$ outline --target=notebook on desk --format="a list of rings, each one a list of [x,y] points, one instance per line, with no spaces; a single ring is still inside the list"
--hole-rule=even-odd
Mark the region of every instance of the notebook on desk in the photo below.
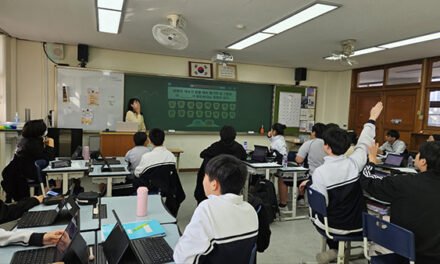
[[[10,263],[13,264],[43,264],[56,262],[75,263],[85,264],[88,263],[88,255],[86,243],[79,233],[79,215],[77,211],[72,218],[61,237],[58,241],[55,247],[48,247],[29,250],[24,250],[15,252]]]
[[[111,231],[106,240],[102,244],[98,245],[97,255],[98,259],[97,263],[104,263],[108,262],[109,264],[118,263],[140,263],[144,264],[151,263],[167,263],[173,261],[173,251],[163,237],[150,237],[131,240],[128,236],[122,223],[114,210],[113,210],[117,223]]]
[[[403,161],[403,156],[395,154],[388,154],[383,164],[377,164],[377,167],[382,168],[388,169],[392,169],[396,167],[400,167]]]
[[[58,219],[69,219],[76,214],[79,210],[78,206],[74,200],[73,196],[71,196],[67,199],[62,199],[56,208],[51,210],[31,211],[25,212],[20,220],[18,221],[17,228],[24,228],[44,226],[52,225]]]

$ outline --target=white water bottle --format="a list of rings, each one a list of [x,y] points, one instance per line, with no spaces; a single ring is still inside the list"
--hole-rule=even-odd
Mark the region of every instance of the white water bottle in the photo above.
[[[288,162],[287,158],[287,154],[283,154],[283,160],[282,164],[284,168],[287,168]]]
[[[247,148],[247,143],[248,142],[244,141],[243,146],[243,147],[246,152]]]

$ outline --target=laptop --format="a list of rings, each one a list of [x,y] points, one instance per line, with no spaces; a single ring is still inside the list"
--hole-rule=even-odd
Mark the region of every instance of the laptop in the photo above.
[[[396,167],[400,167],[404,158],[402,155],[392,154],[388,154],[384,162],[384,164],[378,164],[377,167],[387,169],[392,169]]]
[[[85,264],[88,263],[88,257],[87,246],[79,231],[79,216],[78,211],[73,217],[55,246],[48,247],[29,250],[24,250],[15,252],[10,263],[13,264],[43,264],[56,262],[75,263]]]
[[[254,145],[254,150],[251,156],[251,160],[248,162],[253,163],[261,163],[266,162],[266,158],[269,152],[268,148],[266,146]]]
[[[101,168],[101,172],[124,172],[126,171],[125,167],[111,167],[109,162],[105,157],[104,159],[104,163]]]
[[[117,221],[115,226],[105,241],[98,246],[97,262],[98,264],[105,263],[111,264],[124,263],[140,263],[144,264],[151,263],[164,263],[173,262],[173,251],[163,237],[150,237],[130,240],[122,224],[114,209],[112,211]]]
[[[116,124],[116,132],[137,132],[139,127],[137,122],[124,122],[118,121]]]
[[[79,210],[78,206],[74,200],[73,196],[71,196],[67,199],[63,199],[59,202],[57,207],[51,210],[31,211],[25,212],[20,220],[18,221],[17,228],[24,228],[44,226],[48,226],[54,224],[57,219],[66,219],[70,220],[72,216],[74,216]]]

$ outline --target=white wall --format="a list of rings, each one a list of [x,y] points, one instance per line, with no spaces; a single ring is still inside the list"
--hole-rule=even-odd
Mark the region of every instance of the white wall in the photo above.
[[[8,101],[8,118],[12,119],[15,112],[15,104],[21,118],[24,118],[24,108],[31,108],[31,118],[45,118],[49,109],[54,109],[55,103],[55,67],[51,62],[47,62],[42,49],[42,43],[22,40],[9,39],[8,53],[11,58],[8,62],[8,66],[11,70],[9,77],[10,84],[7,90],[12,96]],[[201,60],[195,59],[128,52],[94,48],[90,48],[88,68],[106,69],[157,75],[188,76],[188,60]],[[318,86],[318,93],[316,115],[316,120],[320,122],[333,122],[342,126],[348,123],[349,98],[351,71],[335,72],[308,71],[307,81],[301,83],[301,85]],[[243,64],[237,64],[238,81],[290,85],[294,84],[294,68],[273,67]],[[181,168],[197,168],[202,162],[198,157],[200,151],[218,139],[218,135],[167,135],[166,146],[180,148],[185,151],[181,159]],[[74,66],[78,65],[76,47],[71,45],[64,45],[65,58],[62,62]],[[243,137],[239,136],[237,141],[241,142],[249,138],[249,145],[267,143],[267,138],[258,136]]]

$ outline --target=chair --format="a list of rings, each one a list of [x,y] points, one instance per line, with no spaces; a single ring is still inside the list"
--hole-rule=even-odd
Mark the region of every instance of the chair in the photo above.
[[[318,232],[323,236],[322,247],[322,251],[324,252],[326,248],[326,240],[327,238],[332,240],[338,242],[338,251],[337,262],[338,264],[347,263],[350,255],[352,241],[362,241],[362,236],[340,235],[330,234],[329,230],[327,214],[327,209],[325,197],[320,193],[316,191],[309,187],[307,187],[308,200],[310,207],[310,216],[312,216],[312,211],[316,212],[324,218],[325,231],[315,225]]]
[[[390,263],[398,263],[399,259],[399,255],[409,259],[411,263],[415,263],[415,245],[414,234],[408,230],[364,212],[363,215],[363,230],[364,252],[365,257],[373,264]],[[372,241],[381,246],[396,253],[374,256],[370,257],[368,253],[368,241]]]
[[[41,194],[45,194],[44,184],[43,179],[41,175],[41,171],[47,164],[48,163],[44,160],[38,160],[34,162],[36,169],[37,173],[36,174],[37,178],[36,180],[30,179],[26,179],[28,184],[30,195],[30,196],[34,196],[36,192],[37,188],[41,187]]]

